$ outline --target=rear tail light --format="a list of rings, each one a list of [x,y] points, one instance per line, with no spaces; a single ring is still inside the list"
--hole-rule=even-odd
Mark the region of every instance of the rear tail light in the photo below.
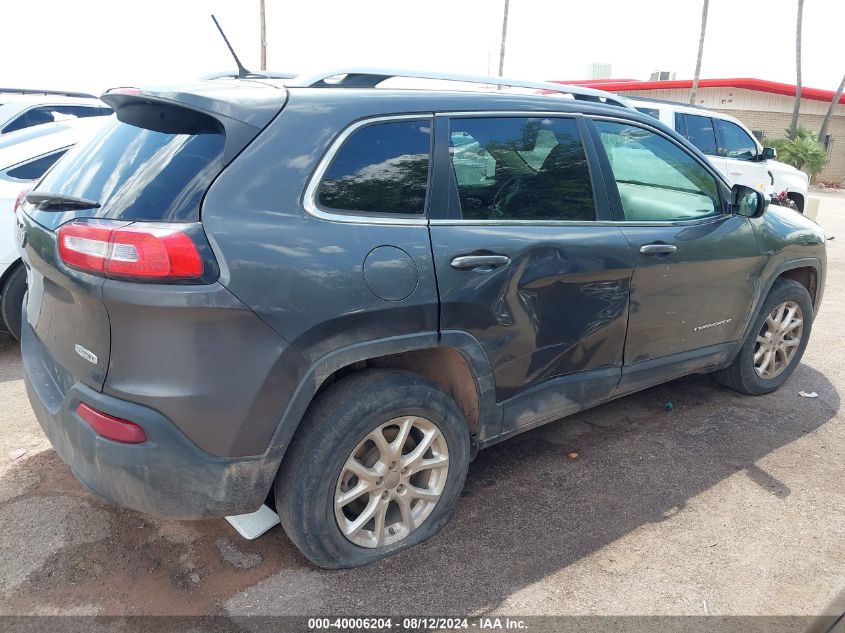
[[[20,192],[17,196],[16,200],[13,207],[13,214],[16,214],[18,209],[20,206],[25,196],[29,190],[25,189]]]
[[[128,444],[137,444],[147,442],[147,437],[142,427],[132,422],[102,412],[84,403],[80,403],[76,410],[77,414],[95,430],[100,436],[116,442]]]
[[[189,235],[177,228],[140,225],[125,225],[121,226],[75,221],[62,226],[58,231],[59,253],[62,260],[67,265],[90,273],[117,278],[133,278],[151,280],[190,279],[202,277],[204,269],[203,259],[197,247]]]

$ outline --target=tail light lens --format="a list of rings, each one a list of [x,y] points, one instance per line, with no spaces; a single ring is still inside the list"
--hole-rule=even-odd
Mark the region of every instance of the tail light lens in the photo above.
[[[13,207],[13,214],[16,214],[18,209],[20,206],[25,196],[29,190],[25,189],[20,192],[17,196],[16,200]]]
[[[147,436],[142,427],[132,422],[102,412],[84,403],[80,403],[76,410],[77,414],[86,422],[101,436],[116,442],[131,444],[137,444],[147,442]]]
[[[189,235],[177,228],[158,226],[136,225],[115,225],[75,221],[62,226],[58,231],[59,253],[63,262],[69,266],[88,272],[113,278],[130,278],[161,281],[198,278],[203,275],[204,262],[196,245]]]

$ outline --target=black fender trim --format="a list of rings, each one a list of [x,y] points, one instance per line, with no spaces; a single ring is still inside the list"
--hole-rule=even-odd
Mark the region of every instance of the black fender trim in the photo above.
[[[489,362],[477,340],[465,331],[429,331],[357,343],[329,353],[316,361],[301,380],[289,402],[272,436],[267,452],[259,458],[266,465],[275,464],[274,468],[264,468],[264,472],[275,471],[283,458],[287,448],[320,386],[335,372],[354,363],[388,355],[411,351],[441,347],[450,347],[456,349],[468,363],[474,375],[479,400],[481,420],[477,434],[482,437],[490,437],[499,434],[501,426],[501,406],[496,403],[494,378]],[[272,484],[272,479],[267,482],[266,491]]]
[[[496,401],[496,389],[493,371],[485,352],[476,338],[468,332],[460,330],[443,330],[440,334],[440,347],[450,347],[459,351],[470,367],[475,378],[479,405],[479,426],[476,434],[479,441],[499,435],[502,429],[503,413],[503,406]]]
[[[743,334],[736,344],[735,348],[730,356],[731,363],[749,335],[751,327],[759,309],[777,279],[785,272],[799,268],[811,267],[816,271],[817,287],[814,305],[814,312],[818,313],[823,293],[825,278],[821,261],[814,257],[809,257],[784,261],[778,264],[771,271],[764,271],[761,277],[766,280],[758,286],[760,290],[755,298],[753,307],[747,315],[743,330]]]
[[[0,294],[2,294],[2,291],[8,279],[18,267],[23,266],[23,260],[19,257],[18,259],[8,265],[5,271],[0,276]]]

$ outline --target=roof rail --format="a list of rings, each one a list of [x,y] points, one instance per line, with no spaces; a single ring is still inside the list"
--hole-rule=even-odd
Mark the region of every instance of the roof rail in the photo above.
[[[37,95],[49,95],[96,99],[96,96],[88,93],[50,90],[30,89],[8,88],[0,88],[0,93],[26,95],[30,94]]]
[[[587,87],[486,76],[466,75],[420,71],[371,68],[347,68],[310,75],[302,75],[284,83],[289,87],[374,88],[384,81],[394,78],[409,78],[525,88],[568,94],[576,99],[632,108],[625,97]],[[328,81],[335,77],[337,81]]]
[[[642,102],[651,102],[661,104],[678,105],[686,107],[708,111],[712,111],[712,109],[700,105],[664,99],[653,98],[640,96],[630,96],[625,97],[631,101]]]

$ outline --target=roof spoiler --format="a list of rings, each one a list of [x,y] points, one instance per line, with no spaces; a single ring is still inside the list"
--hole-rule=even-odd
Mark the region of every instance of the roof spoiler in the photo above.
[[[121,109],[145,104],[164,106],[193,112],[216,121],[224,130],[226,139],[223,154],[223,163],[228,164],[278,113],[285,105],[287,94],[286,90],[259,88],[261,99],[256,91],[245,88],[239,89],[234,95],[239,98],[234,100],[231,92],[211,90],[204,90],[201,85],[195,93],[189,89],[169,90],[143,90],[136,88],[114,88],[103,94],[100,99],[115,110],[118,120],[121,120]]]
[[[298,73],[279,71],[260,71],[256,72],[251,72],[247,78],[250,79],[292,79],[297,77]],[[202,76],[199,80],[211,80],[227,78],[228,79],[234,79],[239,78],[237,69],[230,71],[219,71]]]

